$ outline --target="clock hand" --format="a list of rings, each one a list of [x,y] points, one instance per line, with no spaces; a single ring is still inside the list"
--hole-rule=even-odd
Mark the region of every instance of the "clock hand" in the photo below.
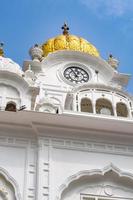
[[[71,68],[72,72],[75,74],[75,77],[78,77],[76,72],[72,69]]]

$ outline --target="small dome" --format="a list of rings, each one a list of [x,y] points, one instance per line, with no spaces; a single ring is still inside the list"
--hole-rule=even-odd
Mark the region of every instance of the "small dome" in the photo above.
[[[6,58],[2,56],[0,56],[0,70],[5,71],[9,71],[17,74],[22,75],[23,73],[19,65],[13,61],[9,58]]]
[[[43,55],[44,56],[46,56],[50,53],[61,50],[67,50],[78,51],[86,53],[93,56],[99,57],[100,55],[97,49],[90,43],[86,40],[80,37],[78,37],[74,35],[66,34],[61,34],[63,35],[59,35],[54,38],[52,38],[47,41],[42,45]]]

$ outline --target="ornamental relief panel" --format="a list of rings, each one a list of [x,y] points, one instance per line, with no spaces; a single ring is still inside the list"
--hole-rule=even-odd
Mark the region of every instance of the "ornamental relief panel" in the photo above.
[[[0,174],[0,200],[16,200],[15,191],[11,183],[6,180],[4,176]]]

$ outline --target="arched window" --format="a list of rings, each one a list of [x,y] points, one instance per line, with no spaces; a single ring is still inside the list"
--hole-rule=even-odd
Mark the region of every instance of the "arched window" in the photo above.
[[[81,112],[86,112],[93,113],[92,103],[90,99],[86,98],[83,98],[81,101]]]
[[[5,111],[9,111],[16,112],[16,104],[14,102],[11,102],[7,103],[5,110]]]
[[[112,105],[109,100],[101,98],[102,99],[98,99],[96,102],[96,113],[99,114],[110,115],[114,115],[113,109]]]
[[[127,107],[124,103],[120,102],[118,104],[117,102],[116,108],[117,116],[126,117],[128,117],[128,111]]]

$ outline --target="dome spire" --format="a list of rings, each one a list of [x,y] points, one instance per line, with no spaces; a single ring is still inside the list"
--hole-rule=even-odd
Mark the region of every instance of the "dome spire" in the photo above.
[[[69,28],[70,27],[68,27],[66,22],[63,23],[65,24],[61,27],[63,31],[63,35],[69,35],[69,31],[68,33]]]
[[[3,49],[4,43],[0,42],[0,56],[4,56],[4,52]]]

